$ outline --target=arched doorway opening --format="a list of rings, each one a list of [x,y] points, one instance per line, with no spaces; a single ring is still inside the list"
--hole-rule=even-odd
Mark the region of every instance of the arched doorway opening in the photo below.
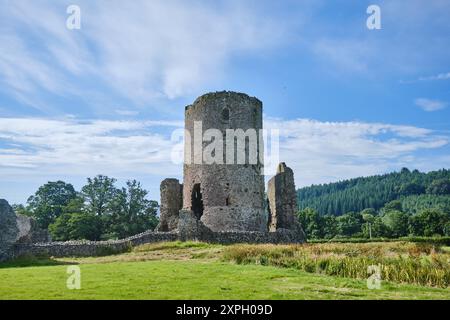
[[[193,188],[191,200],[191,207],[194,214],[197,218],[199,221],[203,213],[204,208],[203,203],[201,191],[201,185],[199,184],[195,184]]]

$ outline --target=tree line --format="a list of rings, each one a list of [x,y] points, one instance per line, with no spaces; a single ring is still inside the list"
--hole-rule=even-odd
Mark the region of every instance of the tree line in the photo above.
[[[401,172],[378,176],[353,179],[325,185],[308,187],[298,190],[300,204],[299,219],[303,226],[308,237],[312,239],[329,239],[337,237],[383,237],[394,238],[408,236],[450,236],[450,170],[443,170],[426,173],[422,173],[416,170],[412,172],[405,168]]]
[[[396,172],[378,176],[356,178],[339,182],[320,185],[315,185],[299,189],[297,193],[299,206],[301,210],[307,208],[311,208],[316,210],[323,215],[329,214],[338,216],[349,212],[360,212],[367,208],[372,208],[379,211],[386,203],[404,197],[416,195],[443,195],[448,196],[450,193],[450,170],[444,169],[427,173],[422,173],[417,170],[411,171],[404,167],[400,172]]]
[[[396,238],[408,236],[423,236],[427,237],[446,236],[450,236],[450,214],[439,209],[435,208],[431,208],[420,210],[417,214],[411,215],[403,210],[401,202],[398,199],[388,203],[379,211],[369,208],[357,213],[351,212],[339,216],[331,215],[321,215],[314,209],[309,208],[302,210],[298,213],[298,217],[309,239],[355,238],[378,238],[382,237],[391,238]]]
[[[49,182],[38,189],[27,201],[26,205],[15,205],[14,208],[17,213],[33,217],[41,228],[49,230],[53,240],[59,241],[76,240],[104,240],[125,238],[156,227],[158,223],[157,212],[159,207],[157,202],[147,199],[148,191],[144,190],[138,181],[132,180],[126,182],[126,187],[118,188],[116,184],[117,180],[103,175],[99,175],[93,178],[88,178],[86,185],[82,187],[81,191],[76,191],[72,184],[63,181]]]
[[[299,205],[298,217],[309,239],[329,239],[339,237],[386,237],[393,238],[407,236],[450,236],[450,170],[441,170],[423,174],[416,170],[412,172],[405,168],[401,172],[378,176],[353,179],[335,183],[298,189]],[[126,186],[121,188],[116,187],[116,179],[101,174],[93,178],[89,178],[80,191],[76,191],[72,184],[63,181],[49,182],[41,187],[28,200],[26,205],[14,205],[16,212],[34,217],[41,228],[48,229],[53,239],[57,241],[76,240],[103,240],[125,238],[156,227],[158,223],[158,202],[147,199],[148,193],[137,180],[127,181]]]

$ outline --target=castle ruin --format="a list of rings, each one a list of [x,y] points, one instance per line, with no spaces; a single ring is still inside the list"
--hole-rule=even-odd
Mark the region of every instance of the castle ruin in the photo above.
[[[300,224],[296,218],[297,204],[293,171],[283,163],[278,166],[277,173],[269,182],[266,198],[263,171],[263,142],[261,136],[256,137],[246,133],[256,132],[263,127],[261,101],[241,93],[226,92],[204,94],[185,110],[185,134],[194,138],[194,144],[185,139],[185,151],[184,178],[183,185],[176,179],[165,179],[161,184],[160,222],[155,231],[148,231],[122,240],[52,242],[46,231],[38,229],[33,219],[15,214],[13,210],[5,200],[0,200],[0,262],[22,256],[33,255],[42,255],[58,257],[102,255],[106,252],[115,253],[126,252],[132,246],[156,242],[182,240],[196,240],[214,243],[228,244],[237,243],[301,243],[306,241],[306,237]],[[204,163],[204,150],[211,151],[211,157],[217,160],[212,163]],[[219,143],[211,150],[212,141],[226,142],[226,148],[221,149]],[[236,132],[243,134],[240,138],[235,136]]]
[[[176,179],[165,179],[161,185],[161,222],[156,231],[182,231],[179,226],[193,225],[197,226],[197,232],[240,232],[276,232],[280,230],[295,232],[298,243],[306,240],[303,231],[296,218],[297,204],[293,171],[283,163],[279,165],[276,176],[269,181],[267,205],[266,205],[263,169],[264,162],[263,141],[258,133],[263,129],[262,102],[256,98],[241,93],[229,92],[218,92],[203,95],[185,109],[185,132],[189,138],[185,140],[184,180],[182,186]],[[215,141],[207,131],[215,132],[215,139],[220,138],[220,143],[225,142],[226,147],[213,149],[215,163],[204,163],[204,151]],[[241,144],[235,135],[236,131],[245,135]],[[244,161],[239,161],[238,151],[244,152]],[[193,137],[201,140],[200,145],[191,142]],[[252,136],[248,132],[256,132],[258,137]],[[192,219],[194,223],[186,223],[185,219]],[[178,220],[183,220],[180,224],[174,223]]]

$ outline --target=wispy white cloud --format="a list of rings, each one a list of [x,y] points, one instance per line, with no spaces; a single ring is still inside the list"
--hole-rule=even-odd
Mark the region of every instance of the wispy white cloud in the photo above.
[[[115,109],[115,113],[119,115],[126,116],[135,116],[139,114],[139,112],[134,110],[117,109],[116,111]]]
[[[450,79],[450,72],[446,72],[448,73],[442,73],[435,75],[423,77],[421,77],[417,80],[422,81],[429,81],[442,80],[446,80]]]
[[[159,99],[171,99],[201,91],[203,87],[220,80],[225,73],[229,61],[236,55],[272,48],[282,41],[285,29],[280,21],[274,22],[268,17],[259,16],[254,6],[236,1],[221,3],[190,1],[137,0],[130,2],[101,0],[96,2],[81,0],[77,2],[81,9],[82,29],[69,31],[65,26],[66,13],[64,6],[53,1],[32,1],[16,0],[3,7],[0,17],[7,29],[0,31],[2,47],[0,54],[0,79],[9,90],[22,98],[22,102],[31,103],[37,92],[47,91],[53,94],[77,94],[81,96],[86,88],[85,82],[106,86],[138,105],[146,105]]]
[[[446,72],[448,73],[440,73],[435,75],[423,76],[413,80],[401,80],[400,83],[407,84],[422,82],[439,81],[445,80],[449,80],[450,78],[450,72]]]
[[[356,122],[323,122],[307,119],[288,120],[268,119],[264,122],[266,128],[280,128],[280,160],[285,161],[294,168],[298,186],[322,183],[361,176],[384,173],[389,171],[396,170],[404,166],[415,168],[418,162],[425,163],[420,153],[426,150],[438,149],[448,145],[450,138],[427,129],[411,126],[394,125],[378,123]],[[426,170],[431,169],[429,161]],[[424,165],[421,169],[425,169]]]
[[[296,48],[302,43],[307,54],[312,53],[327,70],[337,70],[340,75],[358,73],[369,77],[378,72],[422,72],[431,64],[435,65],[447,59],[449,46],[445,41],[438,41],[448,26],[442,23],[448,21],[448,2],[437,0],[427,2],[412,0],[406,5],[401,1],[381,1],[382,19],[390,26],[389,33],[367,30],[364,23],[365,11],[344,21],[325,18],[320,13],[326,1],[304,1],[300,11],[299,4],[290,4],[295,10],[295,18],[287,12],[271,15],[267,3],[256,6],[254,1],[189,1],[137,0],[126,3],[118,0],[76,1],[82,11],[82,30],[69,31],[65,26],[66,15],[64,2],[17,0],[8,2],[0,13],[1,27],[0,78],[4,91],[21,101],[45,112],[62,106],[53,106],[40,96],[46,93],[84,97],[83,103],[96,104],[113,111],[121,107],[114,105],[117,95],[132,102],[127,109],[137,106],[165,109],[159,101],[200,94],[221,83],[235,57],[252,55],[256,57],[289,44]],[[425,30],[419,34],[402,28],[411,27],[411,16],[418,26],[441,21],[441,32],[430,36]],[[426,79],[446,79],[450,74],[444,73]],[[424,46],[417,43],[425,39],[437,44]],[[294,20],[308,21],[307,25]],[[422,50],[415,50],[420,45]]]
[[[2,90],[13,94],[14,97],[20,101],[41,110],[48,108],[33,101],[32,97],[40,90],[44,90],[56,94],[63,94],[65,91],[63,83],[64,81],[62,75],[54,70],[47,64],[39,60],[28,50],[23,42],[18,38],[8,34],[0,33],[0,43],[2,43],[2,49],[0,52],[0,79],[3,83]]]
[[[415,100],[415,104],[421,108],[425,111],[430,112],[441,110],[447,107],[448,103],[438,100],[434,100],[423,98],[419,98]]]
[[[340,72],[344,70],[346,72],[367,72],[369,68],[369,64],[372,57],[372,51],[371,49],[372,45],[363,40],[347,39],[334,39],[322,38],[324,39],[319,39],[313,42],[312,47],[314,53],[322,62],[326,62],[327,66],[331,66],[338,69]]]
[[[18,168],[26,169],[21,173],[27,175],[81,174],[85,175],[94,174],[106,170],[119,174],[125,172],[132,172],[142,174],[158,174],[162,170],[168,173],[178,171],[170,162],[171,138],[157,132],[157,126],[170,126],[177,127],[182,124],[178,122],[134,121],[82,121],[66,119],[59,120],[8,118],[0,118],[0,141],[6,146],[0,148],[0,173],[5,175],[11,172],[17,173]]]
[[[176,143],[170,139],[171,130],[182,128],[183,122],[175,121],[83,121],[73,119],[53,120],[22,118],[0,118],[0,175],[17,177],[24,176],[30,177],[35,176],[76,175],[84,177],[106,172],[114,176],[128,176],[134,178],[145,176],[180,176],[183,167],[171,162],[171,152]],[[268,118],[265,121],[265,129],[280,129],[280,160],[285,161],[295,169],[298,186],[325,182],[365,175],[376,174],[424,162],[420,155],[422,151],[442,148],[449,144],[449,137],[437,133],[431,130],[410,126],[393,125],[377,123],[353,122],[323,122],[307,119],[287,120]]]
[[[303,33],[305,46],[312,52],[326,71],[335,72],[340,76],[357,74],[369,78],[378,75],[384,76],[393,74],[407,76],[422,74],[447,64],[450,42],[445,40],[446,36],[450,31],[448,21],[450,17],[450,2],[443,0],[411,0],[406,2],[399,0],[380,0],[376,3],[381,9],[382,30],[368,30],[365,23],[368,16],[362,8],[360,14],[353,15],[354,10],[348,10],[343,5],[341,14],[331,17],[327,14],[325,19],[317,19],[318,23]],[[445,73],[425,80],[445,80],[449,75]],[[314,12],[319,16],[320,12]]]

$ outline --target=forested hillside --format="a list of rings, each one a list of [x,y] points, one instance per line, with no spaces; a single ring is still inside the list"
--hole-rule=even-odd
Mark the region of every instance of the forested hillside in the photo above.
[[[450,190],[450,170],[442,170],[425,173],[420,172],[417,170],[411,171],[405,168],[398,172],[376,176],[356,178],[339,182],[302,188],[298,190],[299,209],[311,208],[316,210],[322,215],[340,215],[350,212],[360,212],[367,208],[372,208],[378,210],[387,203],[393,200],[401,200],[405,209],[411,209],[411,213],[429,207],[439,207],[448,210],[450,206],[449,202]]]

